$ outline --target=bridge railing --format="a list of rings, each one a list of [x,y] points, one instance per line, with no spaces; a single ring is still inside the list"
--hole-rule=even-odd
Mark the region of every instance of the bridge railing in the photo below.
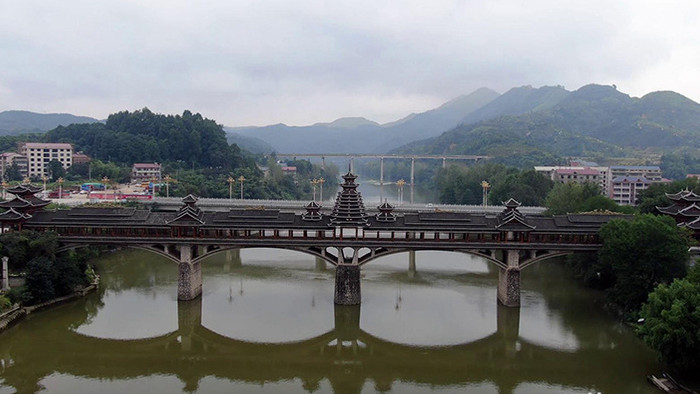
[[[220,208],[252,208],[261,207],[273,209],[284,209],[296,211],[304,211],[306,206],[311,200],[282,200],[260,199],[234,199],[200,198],[197,202],[197,206],[203,209],[207,207]],[[394,212],[433,212],[437,211],[448,212],[483,213],[498,213],[502,212],[504,208],[500,206],[467,205],[447,204],[434,204],[404,204],[394,207]],[[181,198],[169,197],[171,198],[157,197],[153,202],[162,207],[178,207],[182,206],[182,202]],[[536,206],[521,206],[517,209],[522,213],[527,214],[541,214],[548,208]],[[319,203],[322,205],[322,211],[328,211],[332,210],[334,201],[324,201]],[[376,206],[366,203],[365,208],[369,211],[377,211]],[[380,202],[376,202],[378,206]]]

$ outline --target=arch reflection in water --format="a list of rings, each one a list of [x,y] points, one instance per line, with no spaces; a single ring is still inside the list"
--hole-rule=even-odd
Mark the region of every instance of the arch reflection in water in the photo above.
[[[210,327],[211,315],[220,312],[211,303],[214,298],[228,299],[228,290],[208,294],[192,302],[172,303],[172,321],[162,322],[163,334],[149,339],[121,340],[91,337],[77,332],[107,309],[101,304],[112,302],[98,294],[33,317],[0,337],[0,353],[4,367],[2,374],[3,384],[8,391],[35,392],[42,384],[50,390],[62,384],[77,392],[110,392],[107,388],[140,382],[136,391],[167,392],[178,390],[189,392],[233,391],[238,389],[248,392],[324,392],[351,393],[382,391],[515,393],[538,392],[557,386],[557,392],[579,393],[593,387],[602,392],[647,392],[643,376],[649,368],[649,357],[630,357],[629,349],[640,344],[623,338],[625,333],[607,326],[581,332],[574,330],[582,345],[563,351],[524,339],[520,332],[528,319],[528,304],[521,310],[499,307],[481,316],[462,316],[468,320],[488,320],[492,330],[480,339],[459,344],[435,346],[419,346],[396,343],[393,337],[378,329],[376,322],[381,316],[375,309],[394,311],[396,275],[402,280],[404,302],[419,294],[418,290],[437,286],[482,288],[480,283],[494,278],[467,276],[458,281],[436,274],[421,272],[419,259],[419,278],[406,282],[406,272],[374,272],[368,275],[368,294],[373,294],[362,307],[322,307],[329,325],[296,342],[276,343],[245,340],[219,327]],[[220,270],[205,274],[205,280],[233,282],[233,295],[241,298],[238,279],[244,280],[243,298],[255,296],[255,281],[289,281],[290,272],[278,268],[267,270],[243,265],[229,268],[233,274],[222,275]],[[168,274],[156,273],[143,276],[157,279],[131,282],[125,279],[105,278],[105,285],[122,289],[140,289],[145,294],[156,291],[170,280]],[[313,271],[313,260],[291,282],[299,281],[308,295],[313,283],[324,283],[324,274]],[[553,286],[528,289],[529,297],[547,305],[555,293]],[[615,348],[590,345],[593,339],[602,335],[618,344]],[[556,308],[572,309],[579,314],[582,310],[566,300]],[[389,289],[390,300],[378,300],[385,292],[373,292],[372,287]],[[290,316],[278,316],[278,322],[296,318],[293,310]],[[248,319],[252,316],[233,314],[228,319]],[[258,305],[264,309],[277,300],[266,300]],[[482,302],[494,306],[494,293]],[[279,324],[278,331],[288,328]],[[465,296],[475,294],[466,290]]]
[[[92,379],[131,379],[143,376],[175,376],[181,381],[185,392],[197,391],[202,380],[208,377],[259,384],[298,380],[308,392],[319,388],[322,381],[327,381],[336,393],[360,393],[367,382],[372,382],[377,390],[388,392],[397,381],[444,386],[462,386],[488,381],[498,387],[498,393],[511,393],[522,382],[547,382],[564,386],[585,387],[590,380],[590,372],[576,353],[557,351],[519,339],[519,309],[498,307],[496,332],[478,341],[452,346],[420,347],[397,344],[375,337],[360,328],[360,306],[335,306],[334,311],[334,326],[332,330],[303,341],[279,344],[253,343],[225,337],[202,326],[202,298],[191,301],[178,301],[178,330],[162,336],[139,340],[122,340],[95,338],[73,332],[68,325],[61,330],[34,330],[30,333],[16,332],[12,346],[1,349],[5,366],[2,376],[5,383],[20,392],[35,392],[45,377],[57,373]],[[608,363],[622,362],[614,350],[598,350],[589,355]],[[40,346],[25,346],[25,341],[33,342],[38,339],[47,340],[45,344],[61,351],[48,353]],[[33,373],[28,377],[26,365],[41,359],[36,365],[51,365],[51,368],[32,368]],[[617,377],[609,376],[611,387],[617,387]],[[599,390],[605,390],[605,380],[597,380]],[[13,348],[24,348],[23,354],[15,354]]]

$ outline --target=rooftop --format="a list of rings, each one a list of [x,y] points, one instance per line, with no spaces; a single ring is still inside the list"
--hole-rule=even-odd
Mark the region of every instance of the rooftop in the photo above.
[[[35,148],[48,149],[46,148],[55,149],[73,149],[72,144],[66,143],[49,143],[29,142],[25,142],[20,144],[24,146],[24,147],[28,149]]]
[[[564,168],[556,169],[555,172],[556,174],[565,175],[600,175],[599,171],[591,168],[585,167],[587,168],[579,169]]]
[[[658,166],[610,166],[611,170],[634,170],[653,171],[660,171],[660,167]]]
[[[133,166],[133,168],[161,168],[161,165],[158,163],[134,163]]]

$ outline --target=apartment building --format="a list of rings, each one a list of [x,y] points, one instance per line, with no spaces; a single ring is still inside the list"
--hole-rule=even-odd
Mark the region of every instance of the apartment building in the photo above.
[[[643,177],[652,182],[662,182],[661,170],[659,166],[610,166],[610,175],[611,179],[619,177]]]
[[[26,157],[18,153],[12,152],[7,152],[0,154],[0,168],[2,172],[2,179],[5,180],[5,173],[9,167],[13,165],[17,165],[19,172],[22,177],[26,177],[27,175],[28,162]]]
[[[18,153],[27,158],[27,176],[32,177],[49,176],[48,163],[54,160],[59,161],[64,169],[68,169],[72,165],[73,147],[70,143],[49,143],[23,142],[18,145]]]
[[[600,184],[601,194],[608,195],[609,181],[608,167],[596,166],[591,167],[587,166],[534,166],[535,171],[544,175],[554,181],[563,183],[572,182],[582,183],[587,181]]]
[[[612,184],[612,188],[610,198],[620,205],[636,205],[638,196],[640,192],[648,188],[652,183],[649,179],[639,176],[621,176],[613,179]]]

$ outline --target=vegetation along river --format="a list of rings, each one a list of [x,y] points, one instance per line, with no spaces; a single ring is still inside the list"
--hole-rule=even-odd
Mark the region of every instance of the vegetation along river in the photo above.
[[[466,393],[656,393],[644,376],[661,371],[655,355],[627,328],[603,312],[601,294],[583,288],[566,277],[561,260],[544,261],[523,271],[522,308],[502,308],[496,301],[497,271],[482,259],[459,253],[417,252],[417,274],[409,274],[407,253],[386,257],[363,266],[361,307],[340,307],[333,304],[334,270],[305,255],[287,250],[253,249],[218,254],[203,262],[203,296],[194,301],[177,302],[177,266],[167,260],[144,251],[126,250],[111,253],[93,261],[102,279],[100,290],[84,298],[32,315],[0,335],[0,392],[101,393],[149,392],[250,393]]]

